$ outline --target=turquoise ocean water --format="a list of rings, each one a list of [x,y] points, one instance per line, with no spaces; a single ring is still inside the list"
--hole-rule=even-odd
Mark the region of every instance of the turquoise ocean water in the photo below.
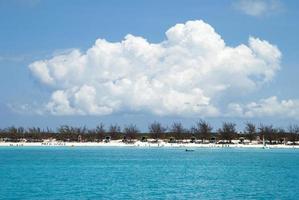
[[[73,148],[61,147],[0,147],[0,199],[299,199],[299,150],[291,149],[271,149],[267,150],[257,149],[197,149],[193,152],[186,152],[182,149],[160,148],[131,148],[77,147]]]

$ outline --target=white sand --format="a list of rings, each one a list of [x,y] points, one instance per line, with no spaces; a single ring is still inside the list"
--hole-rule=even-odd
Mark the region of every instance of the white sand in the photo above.
[[[35,143],[23,142],[14,143],[10,142],[0,142],[0,147],[3,146],[27,146],[32,147],[36,146],[37,147],[41,146],[50,147],[64,146],[69,147],[164,147],[187,148],[263,148],[263,144],[223,144],[225,145],[219,144],[206,144],[184,143],[180,144],[176,143],[168,143],[162,142],[156,143],[142,142],[138,141],[133,144],[128,144],[124,143],[119,140],[115,140],[107,143],[103,142],[98,142],[100,143],[94,142],[59,142],[55,141],[51,142],[45,142],[41,143],[39,142]],[[291,145],[267,145],[267,147],[272,148],[294,148],[299,149],[299,145],[295,146]]]

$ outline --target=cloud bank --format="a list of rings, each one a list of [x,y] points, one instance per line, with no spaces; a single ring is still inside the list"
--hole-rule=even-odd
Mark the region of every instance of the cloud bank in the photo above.
[[[189,21],[183,24],[177,24],[166,31],[166,39],[159,43],[151,43],[144,38],[128,34],[121,42],[110,42],[103,39],[96,40],[95,44],[85,52],[75,49],[70,52],[55,56],[47,60],[41,60],[31,63],[29,67],[34,76],[44,85],[50,88],[53,92],[45,107],[46,111],[56,115],[105,115],[120,112],[146,112],[158,115],[203,116],[217,116],[221,115],[218,103],[227,94],[233,95],[246,94],[257,89],[265,83],[271,81],[276,73],[280,68],[281,53],[276,46],[258,38],[250,37],[247,44],[241,44],[235,47],[228,46],[213,27],[203,21]]]
[[[290,118],[299,119],[299,100],[281,100],[280,102],[276,96],[273,96],[268,98],[259,100],[258,102],[252,102],[248,104],[244,105],[244,104],[233,103],[229,104],[228,109],[229,107],[229,115],[231,116],[242,117],[249,117],[247,118],[256,117],[268,117],[275,116],[279,118],[283,118],[287,117]]]
[[[284,8],[283,7],[282,3],[278,0],[237,0],[233,5],[235,9],[239,10],[244,13],[248,15],[257,17],[258,16],[267,15],[269,14],[278,12],[282,10]]]

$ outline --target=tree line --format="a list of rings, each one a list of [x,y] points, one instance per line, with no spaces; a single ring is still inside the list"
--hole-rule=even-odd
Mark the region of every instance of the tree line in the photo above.
[[[243,131],[239,132],[237,130],[236,123],[224,122],[220,128],[215,130],[207,121],[200,120],[190,128],[185,128],[182,123],[176,122],[168,127],[163,125],[159,122],[154,122],[149,125],[147,132],[141,132],[136,125],[132,124],[127,125],[122,128],[118,124],[113,124],[107,127],[102,123],[92,129],[84,127],[74,127],[66,125],[61,126],[55,130],[47,128],[48,129],[43,129],[36,127],[31,128],[17,127],[12,126],[4,129],[0,129],[0,139],[3,141],[17,142],[25,139],[30,142],[40,142],[46,139],[54,139],[65,142],[68,141],[72,142],[76,141],[93,142],[101,142],[107,140],[123,140],[127,142],[131,142],[138,139],[143,140],[150,138],[156,141],[160,139],[175,142],[183,140],[189,140],[192,142],[203,142],[220,141],[224,143],[231,143],[234,139],[251,141],[264,138],[269,144],[281,144],[288,141],[294,144],[299,140],[299,125],[291,125],[286,129],[280,128],[276,128],[272,125],[267,125],[261,124],[257,126],[253,123],[247,122]]]

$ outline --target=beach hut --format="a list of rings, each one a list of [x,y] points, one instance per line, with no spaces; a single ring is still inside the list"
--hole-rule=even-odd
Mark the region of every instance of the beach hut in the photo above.
[[[109,143],[111,141],[111,137],[110,136],[106,136],[104,141],[105,143]]]
[[[125,135],[122,140],[123,143],[127,143],[128,141],[127,137]]]
[[[176,141],[174,137],[170,137],[169,139],[169,143],[176,143]]]
[[[210,139],[210,143],[216,143],[216,137],[211,137]]]
[[[147,142],[147,137],[146,136],[142,136],[141,141],[142,142]]]
[[[256,139],[255,140],[257,144],[262,144],[262,140],[260,136],[256,136]]]
[[[190,140],[190,143],[195,143],[196,141],[196,137],[194,136],[192,136]]]
[[[82,142],[82,136],[80,135],[78,135],[78,142]]]
[[[244,144],[245,140],[245,138],[244,137],[240,137],[239,140],[239,144]]]

